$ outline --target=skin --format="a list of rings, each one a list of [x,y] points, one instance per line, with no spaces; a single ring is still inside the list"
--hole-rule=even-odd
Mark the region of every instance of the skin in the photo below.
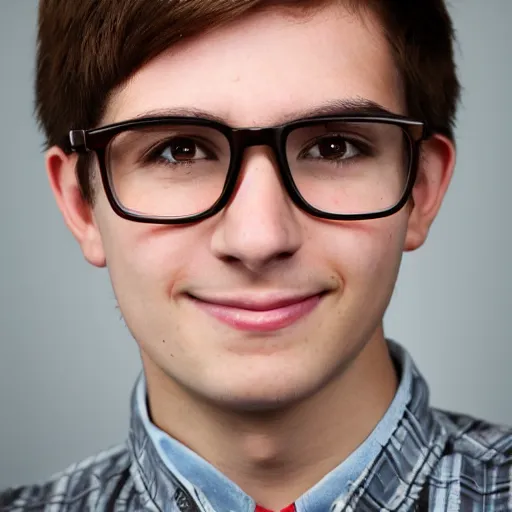
[[[267,147],[254,147],[246,152],[238,187],[228,206],[213,218],[189,226],[161,226],[124,221],[113,213],[99,184],[94,209],[81,199],[74,172],[76,156],[66,156],[58,147],[49,149],[46,160],[51,186],[66,221],[90,263],[99,267],[107,265],[119,305],[129,328],[139,346],[147,382],[151,414],[154,423],[211,462],[263,506],[278,510],[298,498],[344,459],[368,436],[388,408],[396,390],[397,379],[384,339],[382,320],[396,281],[402,253],[421,246],[438,211],[454,168],[455,152],[451,141],[436,135],[423,146],[419,175],[410,204],[398,213],[383,219],[355,222],[333,222],[314,218],[295,208],[279,181],[273,156]],[[398,114],[407,114],[400,80],[379,22],[366,12],[363,19],[339,6],[328,6],[300,19],[278,9],[256,13],[167,51],[141,69],[113,95],[101,124],[126,120],[153,110],[194,107],[212,113],[234,127],[273,126],[336,99],[367,98]],[[266,298],[276,293],[314,293],[327,292],[317,307],[294,325],[269,333],[245,332],[223,324],[200,309],[186,294],[213,296],[242,293]]]

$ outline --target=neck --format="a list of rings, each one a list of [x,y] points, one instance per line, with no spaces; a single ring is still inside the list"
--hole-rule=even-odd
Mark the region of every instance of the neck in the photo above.
[[[397,378],[381,328],[345,370],[319,392],[305,401],[285,410],[252,413],[227,411],[194,398],[167,376],[158,371],[143,357],[152,420],[157,426],[204,458],[235,483],[259,504],[271,510],[280,510],[297,499],[349,456],[370,434],[387,410],[397,390]]]

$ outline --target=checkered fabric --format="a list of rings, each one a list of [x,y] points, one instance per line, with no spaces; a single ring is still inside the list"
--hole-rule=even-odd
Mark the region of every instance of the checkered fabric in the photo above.
[[[498,511],[512,511],[512,429],[493,425],[465,416],[436,410],[429,406],[428,386],[414,365],[410,401],[395,431],[376,459],[353,484],[349,492],[339,497],[326,512],[421,511],[449,512]],[[8,490],[0,494],[0,511],[19,512],[23,511],[66,512],[98,511],[119,512],[146,511],[165,512],[232,512],[225,510],[214,510],[201,492],[191,487],[185,488],[165,466],[142,425],[134,406],[129,438],[126,444],[102,453],[72,466],[46,483]]]

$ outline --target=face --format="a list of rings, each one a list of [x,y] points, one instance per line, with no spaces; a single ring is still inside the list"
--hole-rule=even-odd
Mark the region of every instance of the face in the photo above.
[[[237,188],[227,208],[212,218],[191,225],[173,226],[141,224],[121,219],[112,211],[100,186],[93,212],[79,238],[87,258],[96,265],[107,264],[119,305],[128,326],[139,345],[148,379],[163,378],[168,384],[221,406],[238,409],[271,408],[302,400],[329,383],[365,344],[381,335],[380,326],[396,280],[402,251],[420,244],[430,219],[411,222],[413,208],[406,208],[387,218],[367,221],[335,222],[311,217],[294,206],[282,186],[271,150],[254,146],[246,151]],[[141,69],[112,98],[102,124],[126,120],[153,111],[194,108],[211,113],[233,127],[259,127],[276,125],[335,100],[368,99],[398,114],[406,114],[401,85],[387,42],[377,21],[365,15],[365,20],[338,7],[328,7],[302,19],[293,18],[280,10],[258,13],[167,51]]]

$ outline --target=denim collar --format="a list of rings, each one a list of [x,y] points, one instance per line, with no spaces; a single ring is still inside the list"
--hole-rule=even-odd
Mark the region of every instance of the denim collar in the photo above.
[[[413,478],[413,469],[430,454],[425,452],[423,448],[433,441],[432,430],[434,426],[428,405],[428,388],[408,353],[396,343],[389,342],[390,351],[401,374],[398,390],[389,408],[370,436],[344,461],[295,502],[297,512],[320,512],[352,509],[351,505],[371,498],[372,507],[375,503],[400,502],[408,497],[404,487]],[[156,427],[149,418],[147,406],[145,381],[142,375],[138,380],[132,396],[132,416],[130,436],[130,447],[136,463],[132,472],[148,491],[148,498],[164,511],[169,509],[162,504],[176,502],[179,510],[210,512],[254,512],[256,503],[234,483],[204,459]]]

